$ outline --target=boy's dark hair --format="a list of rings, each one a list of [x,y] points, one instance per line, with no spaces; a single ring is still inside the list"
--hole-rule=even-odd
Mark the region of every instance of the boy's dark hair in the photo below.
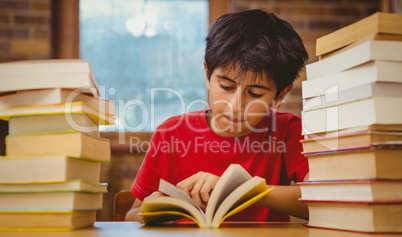
[[[244,75],[247,71],[251,71],[260,76],[265,75],[272,78],[277,88],[277,97],[280,92],[294,81],[303,67],[308,56],[301,39],[291,25],[285,21],[280,19],[272,13],[268,13],[262,10],[248,10],[240,12],[226,14],[218,18],[210,28],[206,41],[205,61],[207,66],[209,80],[214,70],[219,67],[235,66],[239,66],[239,73]]]

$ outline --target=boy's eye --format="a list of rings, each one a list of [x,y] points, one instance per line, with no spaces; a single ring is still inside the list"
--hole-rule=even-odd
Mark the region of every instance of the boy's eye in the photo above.
[[[249,95],[255,98],[259,98],[262,97],[262,94],[256,94],[250,91],[247,93],[251,94]]]
[[[225,90],[229,90],[234,89],[234,87],[226,86],[222,84],[220,84],[220,87]]]

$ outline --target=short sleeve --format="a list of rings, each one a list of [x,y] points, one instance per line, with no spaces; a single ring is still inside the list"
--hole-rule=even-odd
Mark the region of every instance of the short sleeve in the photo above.
[[[297,116],[293,116],[289,118],[288,123],[289,125],[287,130],[285,139],[286,141],[286,149],[284,155],[284,160],[286,167],[286,172],[288,180],[292,180],[296,182],[301,182],[309,171],[308,163],[308,159],[302,154],[303,149],[300,141],[302,140],[301,129],[301,120]]]
[[[164,139],[161,133],[157,130],[152,137],[149,148],[146,154],[143,162],[132,185],[130,190],[133,195],[137,198],[141,200],[158,190],[159,186],[159,179],[166,177],[166,158],[167,160],[166,153],[162,153],[158,152],[158,144],[162,144]]]

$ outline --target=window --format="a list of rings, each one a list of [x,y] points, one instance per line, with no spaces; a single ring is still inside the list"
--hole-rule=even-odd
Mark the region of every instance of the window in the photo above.
[[[104,129],[108,131],[154,131],[156,127],[168,117],[186,112],[206,108],[206,102],[205,75],[203,67],[203,61],[205,46],[205,40],[208,28],[208,0],[147,0],[80,0],[80,57],[89,61],[99,85],[102,98],[115,100],[117,122],[115,126],[108,126]]]

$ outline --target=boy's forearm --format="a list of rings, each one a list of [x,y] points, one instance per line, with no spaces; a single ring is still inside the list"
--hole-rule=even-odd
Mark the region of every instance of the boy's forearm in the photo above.
[[[139,212],[140,208],[141,207],[136,207],[138,208],[131,208],[127,213],[125,217],[125,221],[142,221],[138,218],[137,214]]]
[[[274,189],[263,198],[257,202],[257,205],[263,206],[271,209],[277,211],[281,212],[297,217],[304,219],[309,219],[309,214],[308,210],[307,205],[302,202],[298,200],[301,196],[300,186],[288,186],[272,185],[268,185],[268,188],[274,187]]]

